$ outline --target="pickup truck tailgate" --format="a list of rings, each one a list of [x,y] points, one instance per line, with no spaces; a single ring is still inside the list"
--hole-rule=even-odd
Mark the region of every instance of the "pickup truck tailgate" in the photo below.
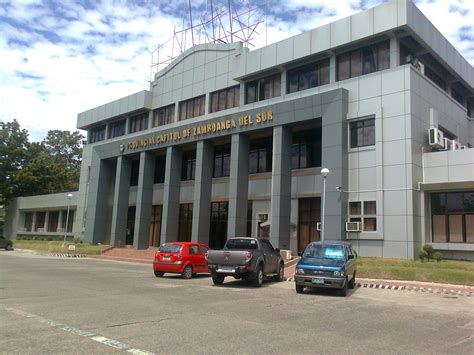
[[[246,264],[246,256],[248,253],[247,251],[243,251],[233,250],[232,251],[226,250],[209,250],[207,253],[207,260],[208,264],[213,264],[225,266],[240,266]]]

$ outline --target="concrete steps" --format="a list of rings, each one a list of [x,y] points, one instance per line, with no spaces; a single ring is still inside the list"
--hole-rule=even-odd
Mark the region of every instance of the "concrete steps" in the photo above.
[[[95,258],[104,259],[123,261],[144,263],[148,264],[152,264],[156,252],[160,248],[156,247],[150,247],[147,249],[121,248],[112,248],[104,252],[100,255],[94,256]]]

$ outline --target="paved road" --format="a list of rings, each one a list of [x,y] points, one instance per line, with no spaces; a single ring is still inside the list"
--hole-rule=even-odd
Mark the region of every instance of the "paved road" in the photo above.
[[[384,353],[474,353],[474,297],[431,294],[415,292],[359,288],[350,292],[348,298],[342,298],[331,292],[306,292],[297,296],[292,282],[266,282],[262,288],[252,288],[241,282],[229,279],[220,287],[214,287],[209,277],[198,277],[187,281],[175,276],[166,276],[161,279],[155,278],[149,265],[89,259],[66,259],[40,256],[20,251],[0,252],[0,353],[88,353],[196,353],[208,354],[237,353]]]

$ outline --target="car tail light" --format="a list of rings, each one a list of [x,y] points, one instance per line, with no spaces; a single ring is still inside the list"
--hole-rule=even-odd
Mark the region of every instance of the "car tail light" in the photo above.
[[[155,253],[155,257],[157,260],[160,253],[160,251],[158,251]]]
[[[245,253],[245,262],[248,263],[251,261],[252,257],[252,253],[248,251],[246,252]]]

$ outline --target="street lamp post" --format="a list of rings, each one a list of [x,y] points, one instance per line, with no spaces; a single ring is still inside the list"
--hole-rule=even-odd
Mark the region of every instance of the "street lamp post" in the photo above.
[[[64,236],[63,246],[65,245],[66,241],[68,227],[68,223],[70,207],[71,199],[73,195],[70,192],[67,196],[68,200],[67,210],[66,219],[66,223],[65,227]]]
[[[326,168],[322,168],[324,169],[321,169],[321,174],[323,177],[323,191],[322,210],[322,215],[321,222],[322,220],[321,229],[321,239],[323,242],[325,235],[325,209],[326,189],[326,178],[327,176],[330,172],[330,170]]]

